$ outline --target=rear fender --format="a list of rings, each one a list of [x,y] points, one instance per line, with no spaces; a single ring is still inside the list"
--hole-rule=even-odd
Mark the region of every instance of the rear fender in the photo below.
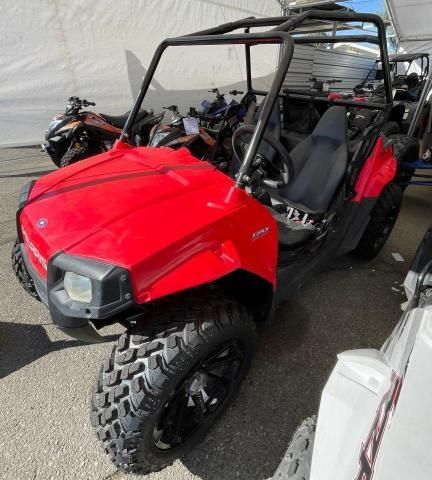
[[[355,185],[355,193],[354,202],[360,202],[366,198],[375,198],[379,197],[384,187],[394,179],[397,169],[397,162],[394,157],[392,145],[385,146],[382,137],[379,137],[373,150],[363,167]]]

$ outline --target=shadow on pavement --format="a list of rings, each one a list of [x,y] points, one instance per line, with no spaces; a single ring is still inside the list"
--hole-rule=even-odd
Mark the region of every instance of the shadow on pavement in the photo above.
[[[0,379],[5,377],[49,353],[67,348],[90,345],[77,340],[71,340],[51,341],[45,329],[42,325],[36,325],[6,322],[0,322]],[[109,336],[106,341],[113,341],[117,336]]]
[[[305,418],[317,413],[322,390],[335,363],[338,353],[355,348],[379,348],[399,318],[402,293],[393,291],[392,287],[401,283],[408,267],[385,263],[381,257],[373,263],[361,262],[349,255],[334,263],[332,269],[321,273],[309,282],[297,296],[279,310],[274,322],[259,332],[258,349],[249,375],[232,407],[223,415],[204,441],[181,459],[184,465],[194,474],[205,480],[224,480],[228,479],[251,480],[264,480],[272,477],[278,466],[299,423]]]
[[[205,480],[224,480],[228,478],[243,480],[261,480],[272,476],[284,454],[299,417],[313,414],[317,407],[322,383],[322,375],[313,374],[314,365],[301,365],[301,360],[297,358],[296,352],[304,342],[310,327],[310,317],[300,304],[291,301],[280,308],[276,320],[259,332],[259,346],[249,375],[242,387],[239,396],[232,407],[224,414],[202,443],[181,459],[184,465],[194,474]],[[308,384],[300,384],[296,374],[296,369],[308,370],[310,366],[311,372],[303,372],[302,377],[308,376]],[[231,475],[227,475],[227,465],[230,465]]]
[[[24,178],[26,177],[37,178],[43,175],[50,173],[55,170],[51,169],[50,169],[48,170],[39,171],[33,172],[27,172],[16,174],[12,174],[0,175],[0,178]]]

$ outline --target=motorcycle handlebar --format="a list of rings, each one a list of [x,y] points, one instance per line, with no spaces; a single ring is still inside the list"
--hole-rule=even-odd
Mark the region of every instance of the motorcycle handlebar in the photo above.
[[[79,107],[96,106],[96,103],[94,102],[90,102],[85,99],[81,100],[79,97],[75,97],[73,96],[68,99],[69,104],[72,105]]]

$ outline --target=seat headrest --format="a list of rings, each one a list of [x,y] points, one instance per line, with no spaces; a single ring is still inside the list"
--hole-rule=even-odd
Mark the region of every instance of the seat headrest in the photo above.
[[[323,114],[313,131],[311,135],[312,137],[317,136],[326,137],[340,144],[341,144],[347,141],[347,134],[348,126],[346,109],[341,106],[332,106]]]
[[[413,72],[409,74],[406,79],[406,83],[409,89],[415,88],[418,84],[419,82],[419,78],[417,73]]]

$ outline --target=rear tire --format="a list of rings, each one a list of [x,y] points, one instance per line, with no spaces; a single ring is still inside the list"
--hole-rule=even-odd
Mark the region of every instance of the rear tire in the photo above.
[[[384,124],[381,130],[381,132],[385,137],[389,137],[390,135],[399,134],[400,132],[400,128],[397,122],[391,121],[389,121]]]
[[[404,134],[396,134],[388,136],[388,141],[393,147],[394,151],[394,155],[398,163],[410,163],[414,162],[418,160],[420,155],[419,146],[417,139]]]
[[[40,301],[40,298],[36,290],[33,280],[28,273],[27,269],[25,265],[21,250],[20,244],[17,239],[13,246],[11,256],[12,264],[12,268],[14,272],[22,287],[35,299]]]
[[[389,237],[398,217],[402,203],[403,195],[403,189],[398,185],[393,182],[385,186],[371,213],[369,222],[354,252],[358,257],[368,260],[374,258],[380,251]]]
[[[388,142],[393,146],[394,154],[398,164],[398,168],[395,180],[395,182],[400,184],[403,190],[407,187],[416,169],[407,167],[401,168],[399,164],[403,163],[405,164],[414,162],[418,160],[420,155],[418,139],[402,134],[388,136]]]
[[[284,457],[276,472],[271,480],[309,480],[311,471],[312,458],[317,418],[314,416],[303,421],[294,434],[290,444]]]
[[[255,340],[255,326],[251,316],[240,304],[223,297],[207,299],[205,303],[201,297],[196,296],[180,303],[160,304],[150,314],[146,321],[150,325],[136,334],[125,334],[121,336],[109,359],[102,366],[92,402],[92,423],[105,450],[112,462],[122,471],[145,474],[160,470],[170,464],[195,443],[200,440],[233,398],[250,364]],[[233,380],[227,380],[221,372],[237,364],[235,374],[229,370]],[[231,345],[241,345],[241,360],[234,355]],[[225,356],[216,356],[219,347],[227,352]],[[219,383],[220,377],[225,379]]]

